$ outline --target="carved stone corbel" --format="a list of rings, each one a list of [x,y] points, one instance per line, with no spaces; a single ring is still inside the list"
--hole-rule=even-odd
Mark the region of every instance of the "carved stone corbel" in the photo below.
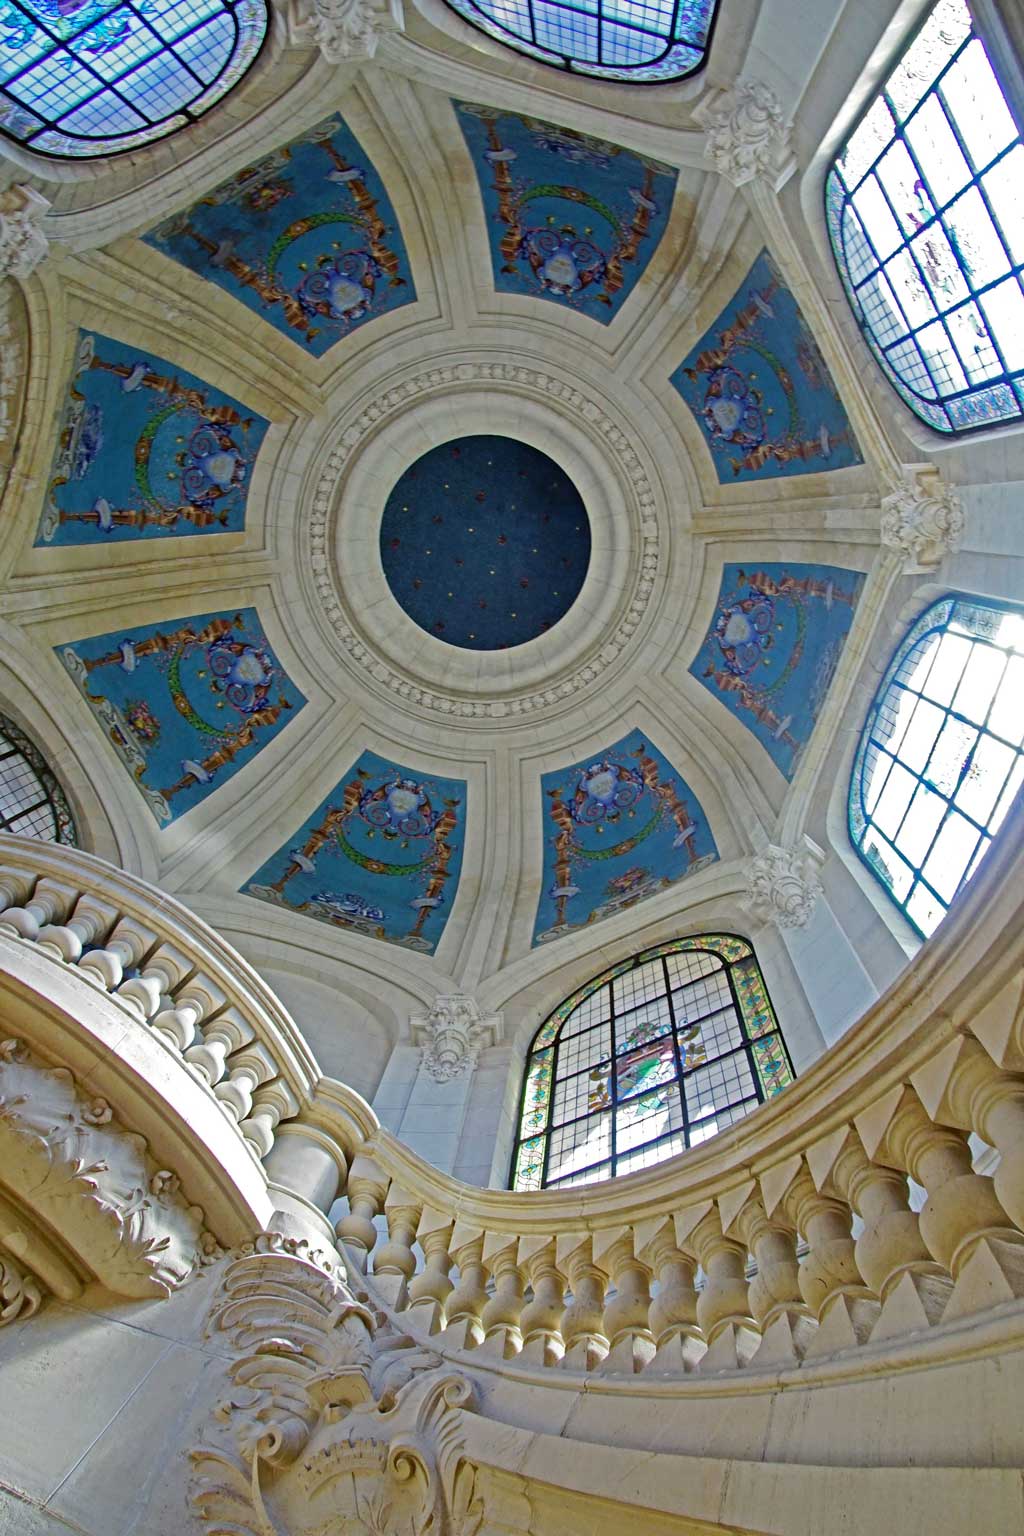
[[[48,254],[50,243],[40,227],[40,221],[51,205],[48,201],[31,187],[24,185],[13,185],[0,193],[0,280],[9,276],[24,280],[30,277]]]
[[[881,501],[880,534],[882,543],[903,555],[913,567],[933,568],[959,547],[965,525],[963,508],[956,490],[944,482],[938,470],[932,465],[906,466],[903,481]]]
[[[791,173],[795,164],[790,145],[790,130],[785,121],[781,104],[771,87],[757,80],[737,81],[731,88],[713,91],[700,102],[694,112],[694,117],[706,130],[705,157],[716,171],[738,188],[757,179],[763,180],[774,190],[778,190]]]
[[[334,64],[374,59],[382,35],[404,31],[404,21],[401,0],[292,0],[289,16],[289,31],[292,42],[300,44],[316,43],[327,63]]]
[[[424,1015],[414,1015],[410,1021],[413,1040],[422,1047],[422,1065],[436,1081],[446,1081],[472,1070],[480,1050],[497,1042],[501,1035],[501,1015],[483,1016],[475,1000],[463,994],[438,995],[431,1012]]]
[[[754,919],[774,923],[780,930],[804,927],[809,922],[822,889],[818,873],[820,854],[813,846],[790,848],[769,845],[751,860],[747,873],[747,893],[743,904]]]

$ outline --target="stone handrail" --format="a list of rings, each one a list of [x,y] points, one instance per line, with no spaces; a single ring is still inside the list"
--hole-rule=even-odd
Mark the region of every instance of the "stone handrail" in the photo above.
[[[479,1357],[588,1371],[655,1375],[804,1365],[873,1344],[947,1329],[977,1314],[1011,1310],[1024,1292],[1024,867],[1021,836],[1024,808],[1017,806],[990,856],[938,932],[888,993],[785,1093],[702,1146],[646,1171],[590,1188],[523,1194],[465,1186],[430,1167],[383,1130],[372,1136],[351,1163],[347,1213],[338,1224],[339,1239],[383,1304],[434,1348],[479,1351]],[[993,1148],[994,1178],[976,1169],[970,1136]]]
[[[0,833],[0,936],[28,945],[60,967],[71,969],[146,1025],[156,1039],[206,1088],[256,1159],[273,1171],[272,1151],[283,1128],[316,1123],[322,1115],[314,1100],[322,1077],[314,1056],[277,996],[232,947],[184,906],[142,881],[93,856],[69,847]],[[343,1173],[345,1156],[376,1128],[376,1118],[358,1095],[347,1091],[327,1095],[334,1159]]]

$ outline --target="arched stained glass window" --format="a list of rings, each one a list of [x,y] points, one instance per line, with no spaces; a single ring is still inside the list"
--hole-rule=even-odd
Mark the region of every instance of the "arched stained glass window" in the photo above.
[[[74,820],[64,792],[36,746],[12,720],[0,713],[0,831],[38,839],[76,845],[78,840]]]
[[[0,133],[43,155],[78,158],[110,155],[142,146],[188,125],[225,96],[253,64],[266,35],[268,16],[265,0],[0,0]]]
[[[826,181],[826,210],[832,249],[855,316],[886,376],[920,419],[942,433],[959,433],[1017,419],[1024,415],[1024,199],[1024,146],[964,0],[940,0],[846,143]]]
[[[669,941],[606,970],[567,998],[536,1032],[527,1061],[511,1183],[516,1190],[583,1185],[646,1168],[714,1136],[793,1081],[792,1066],[753,951],[746,941],[731,935],[711,934]]]
[[[921,935],[928,937],[985,855],[1024,778],[1024,612],[981,600],[953,595],[931,605],[912,626],[892,658],[869,713],[855,759],[849,796],[849,830],[857,853]]]
[[[658,83],[686,77],[698,71],[705,62],[719,0],[447,0],[454,10],[483,31],[530,57],[574,73],[618,81]]]

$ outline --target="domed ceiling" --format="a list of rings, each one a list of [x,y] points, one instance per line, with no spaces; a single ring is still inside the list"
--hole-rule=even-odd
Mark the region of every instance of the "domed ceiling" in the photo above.
[[[52,358],[25,441],[36,483],[9,583],[25,648],[106,793],[114,826],[131,825],[146,868],[226,930],[372,972],[386,962],[422,994],[469,989],[506,967],[558,970],[568,935],[589,952],[698,903],[771,836],[840,683],[878,539],[861,518],[834,514],[877,496],[877,477],[801,302],[799,259],[771,249],[742,195],[693,155],[690,106],[677,107],[678,163],[665,159],[670,137],[630,122],[602,109],[581,132],[575,105],[459,64],[455,93],[388,68],[386,59],[355,74],[315,69],[261,113],[259,135],[164,175],[153,192],[120,192],[101,221],[50,186],[68,249],[32,304],[32,348]]]

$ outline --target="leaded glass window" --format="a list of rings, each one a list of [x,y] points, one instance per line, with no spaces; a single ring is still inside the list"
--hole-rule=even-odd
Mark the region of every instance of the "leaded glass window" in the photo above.
[[[36,746],[12,720],[0,713],[0,832],[75,845],[78,840],[74,821],[65,793]]]
[[[831,167],[826,186],[827,221],[834,254],[854,315],[885,375],[920,419],[942,433],[959,433],[1019,419],[1024,413],[1024,199],[1024,146],[964,0],[939,0]]]
[[[574,73],[619,81],[658,83],[690,76],[704,65],[719,0],[447,0],[459,14],[492,37],[535,59]]]
[[[746,941],[731,935],[712,934],[672,940],[606,970],[567,998],[538,1029],[528,1056],[521,1102],[519,1137],[513,1159],[511,1186],[518,1190],[585,1185],[652,1166],[721,1132],[793,1081],[792,1066],[753,951]]]
[[[922,936],[930,935],[986,853],[1024,778],[1024,611],[973,598],[951,595],[930,606],[916,621],[893,656],[867,718],[854,763],[849,800],[849,833],[856,852]]]
[[[0,133],[46,156],[85,158],[131,150],[182,128],[202,115],[238,83],[255,60],[267,32],[268,16],[265,0],[0,0]]]

